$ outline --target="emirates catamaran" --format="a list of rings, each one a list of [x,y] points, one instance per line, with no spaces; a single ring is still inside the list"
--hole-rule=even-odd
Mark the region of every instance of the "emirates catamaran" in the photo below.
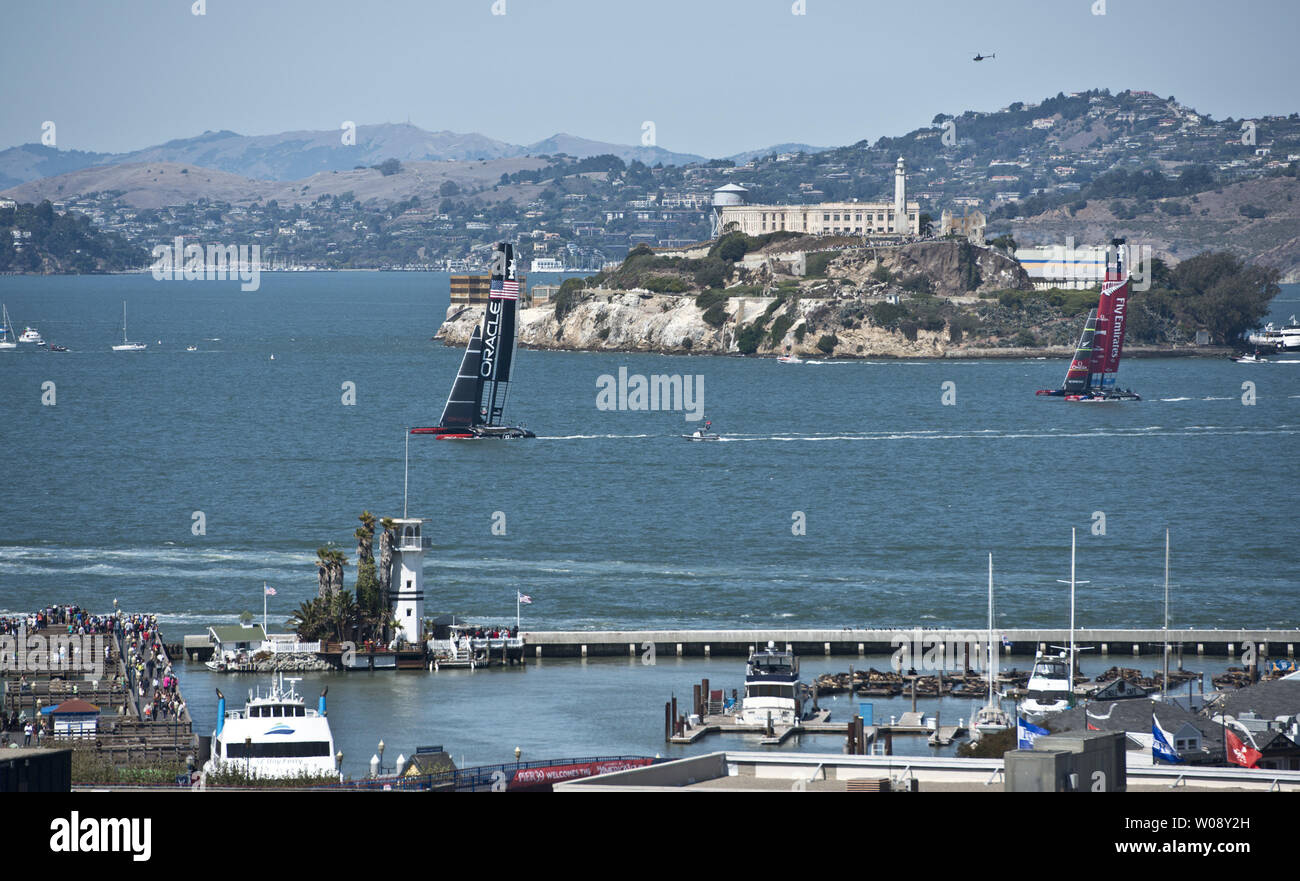
[[[1090,312],[1062,387],[1057,389],[1039,389],[1036,394],[1042,396],[1064,397],[1067,401],[1104,401],[1141,400],[1132,390],[1117,388],[1116,379],[1122,353],[1131,288],[1131,282],[1124,260],[1124,239],[1114,239],[1115,263],[1113,270],[1108,253],[1106,272],[1097,309]]]
[[[495,249],[488,302],[482,322],[473,330],[438,426],[411,428],[411,434],[430,434],[440,439],[511,438],[533,438],[535,434],[521,426],[505,425],[503,416],[515,347],[519,288],[512,245],[500,242]]]

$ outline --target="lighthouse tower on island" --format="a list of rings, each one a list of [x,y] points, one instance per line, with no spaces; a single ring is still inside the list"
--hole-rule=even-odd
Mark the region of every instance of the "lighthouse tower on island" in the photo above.
[[[906,175],[904,158],[900,156],[897,161],[895,171],[894,208],[893,216],[894,224],[890,231],[900,234],[908,234],[911,230],[911,226],[908,220],[906,197]]]
[[[393,615],[396,622],[396,637],[399,642],[419,644],[423,637],[424,602],[423,581],[423,554],[425,549],[431,547],[431,540],[422,534],[423,519],[395,518],[394,522],[397,535],[394,551],[392,592],[391,597]]]

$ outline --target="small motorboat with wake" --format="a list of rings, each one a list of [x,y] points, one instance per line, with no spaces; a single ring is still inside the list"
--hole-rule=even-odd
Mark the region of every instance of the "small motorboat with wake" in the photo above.
[[[776,359],[778,363],[795,364],[805,363],[802,361],[804,360],[793,354],[787,354],[782,356],[781,356]]]
[[[696,429],[692,434],[680,436],[683,438],[692,441],[716,441],[721,440],[721,436],[711,430],[712,422],[706,420],[703,427]]]
[[[1252,353],[1239,353],[1229,356],[1230,360],[1237,363],[1268,363],[1268,359],[1263,357],[1258,348]]]

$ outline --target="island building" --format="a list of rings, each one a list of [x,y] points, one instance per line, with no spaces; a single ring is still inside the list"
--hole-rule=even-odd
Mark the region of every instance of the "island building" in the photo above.
[[[1107,250],[1106,246],[1076,246],[1069,244],[1018,248],[1013,256],[1021,263],[1036,289],[1086,289],[1099,286],[1104,278],[1106,268]]]
[[[964,237],[973,244],[980,245],[985,244],[985,234],[987,222],[985,215],[979,211],[966,211],[959,216],[946,209],[942,211],[939,232],[940,236],[956,235]]]
[[[814,235],[888,235],[907,236],[920,234],[920,206],[917,201],[907,201],[905,160],[900,156],[896,164],[894,200],[870,202],[853,201],[792,205],[749,204],[746,199],[748,191],[739,185],[729,184],[713,191],[712,233],[714,237],[732,229],[754,236],[784,230]]]
[[[450,276],[450,298],[452,307],[458,307],[468,305],[485,305],[489,298],[491,278],[490,274],[455,274]],[[518,277],[521,291],[527,291],[527,276],[521,273]]]

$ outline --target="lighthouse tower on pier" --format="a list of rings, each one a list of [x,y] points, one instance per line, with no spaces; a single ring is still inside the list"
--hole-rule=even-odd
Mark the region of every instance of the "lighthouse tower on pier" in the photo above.
[[[401,518],[394,520],[397,536],[394,553],[391,603],[399,642],[419,644],[422,640],[424,612],[423,571],[423,554],[425,549],[431,547],[431,540],[422,534],[423,519]]]

